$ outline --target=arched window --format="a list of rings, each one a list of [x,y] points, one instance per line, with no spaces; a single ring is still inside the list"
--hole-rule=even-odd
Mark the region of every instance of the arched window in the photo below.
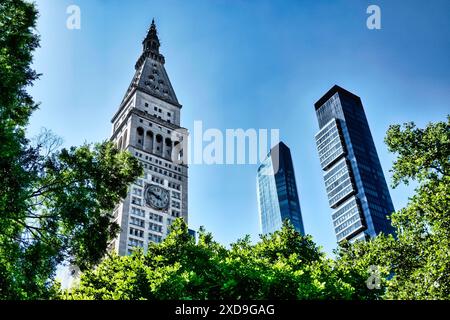
[[[125,148],[127,144],[127,130],[125,130],[123,137],[122,145],[122,149],[126,149]]]
[[[154,135],[152,131],[148,130],[146,133],[145,143],[144,150],[148,151],[149,152],[153,152],[153,139]]]
[[[156,137],[156,143],[154,152],[159,155],[162,156],[163,146],[163,137],[159,134],[157,134]]]
[[[182,162],[182,155],[183,153],[182,146],[179,141],[175,141],[173,144],[173,149],[175,160],[180,162],[181,164]]]
[[[139,127],[136,129],[137,133],[137,146],[141,148],[143,148],[144,142],[144,129],[141,127]]]
[[[169,159],[171,159],[172,153],[172,140],[170,138],[166,138],[165,141],[165,154],[164,156]]]

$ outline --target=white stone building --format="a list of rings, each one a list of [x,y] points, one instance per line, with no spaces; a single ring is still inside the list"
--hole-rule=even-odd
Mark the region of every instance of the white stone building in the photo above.
[[[159,242],[168,234],[171,223],[178,217],[183,217],[187,224],[188,216],[188,166],[183,160],[183,152],[186,148],[188,132],[185,128],[180,127],[180,111],[182,106],[178,101],[164,66],[165,62],[164,56],[158,52],[160,45],[154,20],[151,25],[146,37],[143,42],[143,51],[135,66],[136,72],[118,110],[111,120],[113,127],[111,140],[115,142],[120,149],[127,150],[139,159],[144,167],[145,175],[131,185],[128,196],[114,209],[114,219],[121,227],[121,231],[117,239],[110,243],[109,250],[115,251],[120,255],[126,255],[132,252],[134,247],[141,247],[146,250],[149,242]]]

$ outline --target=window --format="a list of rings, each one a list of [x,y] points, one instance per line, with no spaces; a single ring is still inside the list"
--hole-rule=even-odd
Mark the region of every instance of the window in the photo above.
[[[143,247],[143,241],[142,241],[135,239],[129,238],[128,245],[132,247]]]
[[[167,112],[167,116],[169,116],[170,118],[171,114],[170,112],[169,112]]]
[[[149,230],[150,230],[162,233],[162,226],[158,224],[150,223],[149,224]]]
[[[180,209],[180,203],[176,201],[172,201],[172,207]]]
[[[138,205],[141,206],[141,199],[133,196],[132,199],[132,204]]]
[[[180,217],[180,212],[176,211],[177,210],[172,210],[171,214],[172,216],[177,218]]]
[[[151,233],[149,233],[148,238],[149,241],[151,241],[159,243],[162,241],[162,236]]]
[[[146,218],[145,217],[145,210],[139,208],[133,207],[131,207],[131,213],[138,216]]]
[[[178,201],[181,197],[180,193],[175,191],[172,191],[172,195],[174,199],[178,199]]]
[[[163,221],[163,217],[162,216],[155,213],[150,212],[149,215],[149,219],[153,220],[157,222],[161,222]]]
[[[141,227],[142,228],[146,227],[145,226],[145,221],[141,219],[133,217],[130,217],[130,224]]]
[[[129,234],[134,236],[143,238],[144,234],[144,231],[138,229],[132,228],[130,228],[130,230]]]
[[[172,189],[180,190],[180,185],[179,185],[175,183],[169,183],[169,188],[174,188]]]
[[[148,107],[149,106],[148,103],[145,103],[145,107]]]
[[[134,187],[136,188],[133,188],[133,194],[137,195],[138,196],[142,196],[142,189],[138,188]]]

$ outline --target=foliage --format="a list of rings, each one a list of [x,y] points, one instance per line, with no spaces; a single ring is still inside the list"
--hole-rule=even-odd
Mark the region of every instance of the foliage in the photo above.
[[[450,159],[450,116],[446,122],[429,123],[424,129],[417,128],[413,123],[408,123],[403,126],[393,125],[389,129],[385,140],[390,151],[398,154],[392,170],[394,187],[402,182],[407,184],[413,180],[417,182],[418,186],[406,207],[392,214],[391,219],[397,233],[396,237],[381,235],[371,241],[345,245],[338,251],[339,263],[346,266],[353,264],[362,269],[375,265],[379,266],[385,289],[385,298],[392,299],[450,299],[450,293],[450,173],[449,169]]]
[[[0,180],[2,185],[0,191],[0,299],[40,299],[53,297],[58,286],[52,281],[56,267],[61,261],[69,258],[83,269],[93,266],[104,256],[108,242],[118,230],[118,225],[112,221],[110,212],[121,198],[126,196],[127,186],[143,172],[137,160],[128,153],[120,152],[110,142],[58,150],[61,142],[48,131],[43,132],[33,145],[25,136],[25,130],[32,112],[37,109],[37,105],[25,90],[39,77],[31,68],[32,52],[38,47],[39,39],[34,31],[38,14],[33,4],[18,0],[1,0],[0,6]]]
[[[252,245],[248,237],[236,242],[228,249],[215,242],[210,233],[200,230],[198,243],[188,233],[187,226],[181,219],[177,219],[172,226],[172,231],[161,244],[151,244],[146,255],[139,249],[129,256],[113,256],[104,260],[95,270],[90,270],[82,274],[78,287],[62,293],[64,299],[374,299],[378,297],[378,290],[372,291],[357,285],[367,278],[366,272],[349,274],[351,270],[336,267],[331,259],[326,258],[309,236],[302,236],[294,230],[293,226],[286,222],[281,230],[270,235],[262,236],[258,243]]]

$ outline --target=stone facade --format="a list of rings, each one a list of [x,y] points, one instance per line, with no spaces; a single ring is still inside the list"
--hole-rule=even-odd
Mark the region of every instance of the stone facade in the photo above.
[[[126,150],[139,159],[144,167],[145,174],[131,185],[127,196],[115,209],[113,214],[115,220],[121,227],[121,231],[118,237],[110,243],[109,250],[115,251],[120,255],[130,254],[134,247],[141,247],[147,250],[148,242],[159,242],[168,234],[170,225],[176,217],[181,217],[188,223],[188,168],[182,159],[188,135],[186,128],[180,127],[180,114],[181,108],[164,67],[165,59],[159,52],[159,41],[154,20],[143,43],[143,51],[135,66],[136,72],[118,110],[112,119],[113,129],[111,140],[121,149]]]

